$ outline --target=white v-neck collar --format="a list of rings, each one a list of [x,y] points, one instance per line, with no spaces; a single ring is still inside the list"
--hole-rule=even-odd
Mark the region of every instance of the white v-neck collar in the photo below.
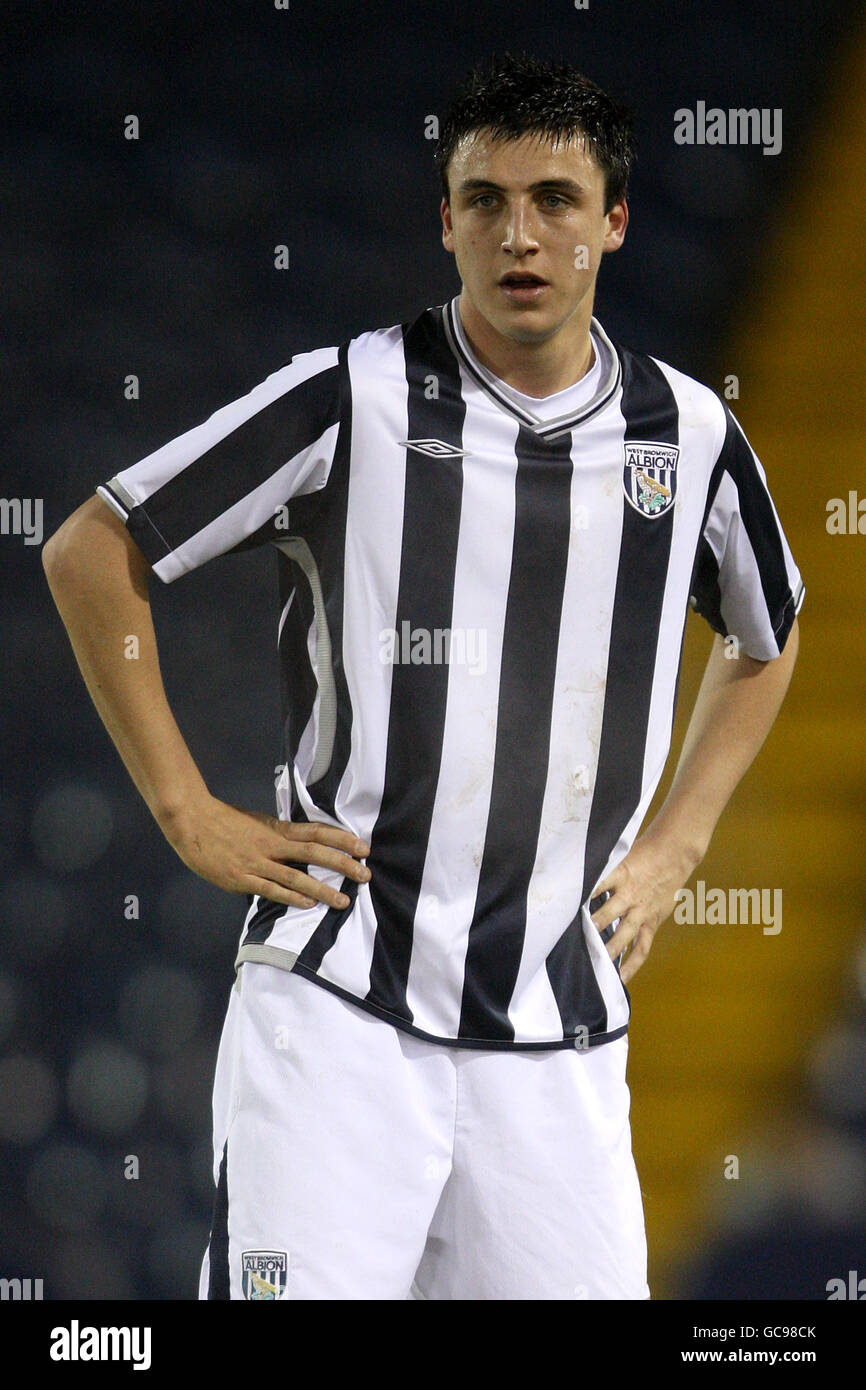
[[[500,391],[519,407],[525,410],[539,422],[562,416],[568,412],[576,412],[592,400],[599,388],[603,373],[609,364],[607,350],[591,330],[592,359],[590,366],[580,379],[566,387],[541,398],[535,397],[512,386],[500,377],[495,377],[495,383]],[[481,366],[476,355],[476,366]]]
[[[459,296],[455,296],[450,302],[442,306],[443,326],[450,347],[480,387],[503,409],[520,420],[526,427],[541,437],[552,438],[583,423],[604,408],[616,393],[621,383],[622,369],[619,355],[596,318],[591,319],[592,331],[609,351],[609,368],[593,397],[580,408],[552,419],[540,420],[530,409],[525,409],[502,390],[497,378],[477,360],[468,343],[459,314]]]

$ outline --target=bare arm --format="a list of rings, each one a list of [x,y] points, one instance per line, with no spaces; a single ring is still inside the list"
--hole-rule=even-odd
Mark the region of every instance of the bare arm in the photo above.
[[[370,872],[352,856],[370,851],[349,832],[318,823],[292,823],[227,805],[211,796],[173,716],[163,685],[148,594],[150,566],[121,521],[100,498],[92,497],[68,518],[42,549],[47,579],[92,699],[131,776],[167,839],[190,868],[226,890],[259,894],[287,904],[309,905],[313,899],[344,907],[340,894],[314,877],[288,866],[288,860],[327,867],[362,881]],[[130,655],[129,637],[137,638],[137,655]]]
[[[691,716],[673,783],[664,804],[622,862],[596,887],[594,896],[610,888],[613,894],[592,917],[600,931],[618,917],[622,920],[606,946],[612,958],[631,947],[620,974],[626,983],[646,959],[656,930],[675,907],[675,896],[704,857],[721,813],[766,739],[787,692],[798,651],[799,631],[796,618],[782,654],[774,660],[762,663],[744,655],[732,660],[725,659],[723,638],[716,636]]]

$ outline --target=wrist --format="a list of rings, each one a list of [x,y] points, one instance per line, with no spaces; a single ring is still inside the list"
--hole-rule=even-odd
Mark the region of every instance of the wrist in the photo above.
[[[150,803],[150,809],[161,831],[170,844],[174,844],[183,838],[189,828],[199,820],[204,805],[212,799],[204,783],[199,786],[188,788],[174,788],[167,792],[161,794]]]
[[[660,812],[641,838],[647,844],[657,843],[662,851],[666,861],[677,868],[681,884],[685,884],[703,860],[710,843],[711,830],[706,830],[697,824],[677,825],[663,817]]]

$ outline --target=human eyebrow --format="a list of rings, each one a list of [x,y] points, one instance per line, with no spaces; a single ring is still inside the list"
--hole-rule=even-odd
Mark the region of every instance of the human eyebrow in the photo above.
[[[479,178],[470,178],[461,182],[457,189],[458,193],[467,194],[481,190],[497,192],[503,192],[505,191],[501,186],[490,180]]]
[[[549,178],[540,180],[530,186],[530,192],[549,191],[564,193],[576,198],[582,197],[586,191],[582,185],[567,177]]]
[[[582,197],[586,191],[582,185],[567,177],[552,177],[539,180],[529,186],[529,192],[549,191],[562,193],[577,198]],[[480,191],[503,193],[507,190],[490,179],[476,178],[464,179],[457,188],[458,194],[467,195]]]

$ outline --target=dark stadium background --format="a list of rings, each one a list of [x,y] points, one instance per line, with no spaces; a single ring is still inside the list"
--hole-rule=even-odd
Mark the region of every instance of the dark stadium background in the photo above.
[[[475,60],[505,49],[568,60],[637,110],[639,147],[625,248],[603,264],[595,310],[610,334],[722,389],[731,372],[741,380],[734,408],[758,450],[806,581],[801,670],[775,733],[720,827],[715,880],[750,886],[738,846],[757,840],[760,882],[786,891],[785,928],[777,940],[755,928],[664,928],[634,988],[630,1066],[635,1144],[646,1209],[656,1297],[825,1299],[827,1280],[866,1266],[866,956],[863,949],[862,644],[863,538],[827,536],[825,501],[858,486],[856,438],[862,439],[862,339],[849,329],[839,370],[826,339],[866,282],[851,203],[862,196],[866,121],[861,90],[866,42],[857,4],[806,0],[649,3],[426,4],[184,3],[134,5],[14,3],[3,7],[2,330],[6,411],[2,495],[43,499],[45,538],[102,481],[251,388],[295,353],[406,319],[456,292],[458,280],[438,237],[438,190],[424,124]],[[3,688],[0,935],[0,1277],[43,1278],[46,1298],[193,1299],[210,1215],[210,1087],[244,903],[191,876],[163,841],[94,714],[42,574],[39,545],[0,535]],[[223,558],[166,589],[154,582],[153,602],[169,698],[213,793],[233,803],[271,811],[278,750],[275,564],[267,552]],[[696,105],[783,108],[783,149],[676,146],[673,111]],[[691,698],[708,636],[690,636],[682,698]],[[853,446],[822,451],[829,399]],[[800,250],[797,236],[835,223],[836,236]],[[731,998],[757,1020],[753,1037],[739,1034]],[[274,246],[289,246],[290,269],[274,270]],[[124,379],[137,374],[141,399],[124,399]],[[123,139],[127,115],[139,117],[140,139]],[[739,1179],[722,1177],[729,1154],[740,1157]],[[130,894],[140,902],[137,921],[123,913]]]

